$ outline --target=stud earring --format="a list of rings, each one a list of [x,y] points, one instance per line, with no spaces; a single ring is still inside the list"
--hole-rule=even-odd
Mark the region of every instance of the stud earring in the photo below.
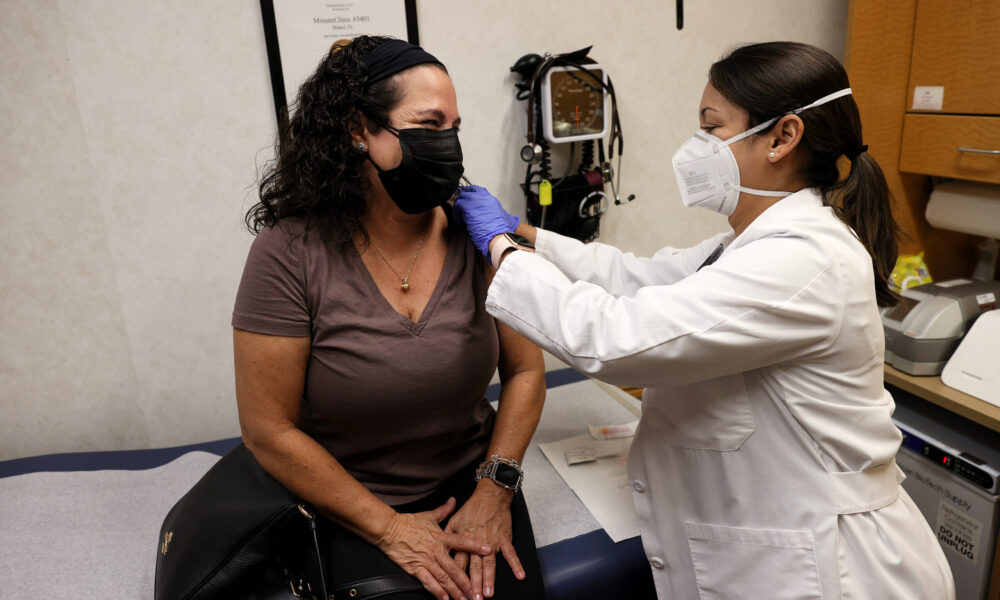
[[[363,150],[366,148],[366,144],[363,142],[358,142],[357,145],[357,149],[359,150]]]
[[[776,153],[773,151],[771,151],[768,156],[773,159],[774,158],[776,157]]]

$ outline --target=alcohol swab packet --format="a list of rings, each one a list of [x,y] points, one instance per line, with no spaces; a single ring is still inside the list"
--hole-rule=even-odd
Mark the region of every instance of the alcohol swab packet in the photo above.
[[[628,444],[623,440],[609,440],[605,441],[595,441],[592,445],[588,446],[569,449],[565,451],[567,465],[571,465],[590,462],[593,462],[600,458],[606,458],[620,456],[627,450]]]
[[[588,428],[592,438],[596,440],[606,440],[633,436],[638,424],[638,420],[629,423],[620,425],[600,425],[602,426],[589,425]]]
[[[565,450],[565,456],[567,465],[573,465],[583,463],[594,462],[597,458],[593,449],[588,447],[582,447]]]

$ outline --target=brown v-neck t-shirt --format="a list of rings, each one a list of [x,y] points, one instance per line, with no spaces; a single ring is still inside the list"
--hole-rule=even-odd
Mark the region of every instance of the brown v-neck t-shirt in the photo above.
[[[498,365],[499,345],[494,319],[485,311],[486,283],[482,260],[463,229],[451,225],[445,262],[435,289],[417,323],[396,311],[380,292],[355,248],[323,241],[317,228],[306,229],[299,219],[285,219],[277,226],[263,229],[252,244],[237,295],[232,322],[233,327],[262,334],[311,337],[311,349],[298,427],[322,445],[361,483],[389,505],[409,502],[428,495],[450,476],[486,453],[495,413],[483,395]]]

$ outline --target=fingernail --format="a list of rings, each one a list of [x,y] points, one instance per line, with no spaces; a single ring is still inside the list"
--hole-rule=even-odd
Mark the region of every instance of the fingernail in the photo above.
[[[492,595],[492,589],[490,586],[486,586],[484,589],[486,595],[488,596]]]
[[[485,545],[481,546],[481,551],[485,553],[489,553],[490,552],[490,548],[488,545]]]

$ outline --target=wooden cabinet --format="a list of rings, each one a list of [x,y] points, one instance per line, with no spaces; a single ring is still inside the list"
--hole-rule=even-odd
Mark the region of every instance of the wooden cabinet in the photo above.
[[[915,87],[943,87],[943,105],[938,112],[953,114],[1000,115],[1000,3],[995,0],[918,0],[909,78],[909,110],[916,111],[912,104]]]
[[[899,169],[906,172],[1000,184],[1000,116],[972,116],[910,113],[905,115]]]
[[[906,172],[1000,184],[1000,2],[977,0],[917,0],[908,83],[907,110],[904,125],[899,169]]]

